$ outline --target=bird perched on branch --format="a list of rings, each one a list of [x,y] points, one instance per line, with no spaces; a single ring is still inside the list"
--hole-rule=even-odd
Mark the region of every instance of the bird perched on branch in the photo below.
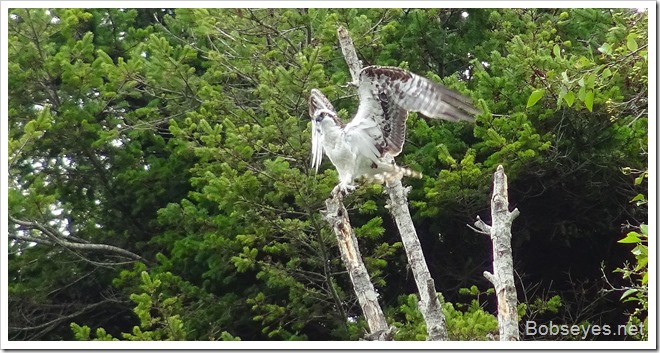
[[[324,152],[338,170],[340,183],[333,189],[333,194],[340,191],[345,194],[355,189],[354,180],[360,177],[381,183],[405,176],[421,177],[421,173],[397,166],[392,159],[401,152],[405,140],[406,122],[409,111],[419,112],[430,118],[438,118],[451,121],[463,121],[474,122],[474,115],[481,113],[471,103],[469,98],[427,79],[400,68],[392,67],[368,66],[360,71],[358,84],[359,107],[355,116],[347,125],[341,121],[329,100],[318,89],[312,89],[309,101],[309,113],[312,120],[312,166],[318,171]]]

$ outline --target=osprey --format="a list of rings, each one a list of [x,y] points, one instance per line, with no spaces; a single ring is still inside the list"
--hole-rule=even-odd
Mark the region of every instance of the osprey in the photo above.
[[[341,121],[329,100],[318,89],[312,89],[309,101],[309,113],[312,120],[312,165],[317,173],[325,152],[338,171],[340,181],[332,193],[340,191],[345,194],[355,189],[354,180],[360,177],[381,183],[405,176],[421,177],[421,173],[397,166],[392,159],[401,152],[405,140],[406,122],[409,111],[419,112],[430,118],[439,118],[451,121],[463,121],[474,122],[474,115],[480,113],[470,102],[468,98],[441,85],[400,68],[392,67],[369,66],[360,70],[358,86],[359,106],[355,116],[347,125]]]

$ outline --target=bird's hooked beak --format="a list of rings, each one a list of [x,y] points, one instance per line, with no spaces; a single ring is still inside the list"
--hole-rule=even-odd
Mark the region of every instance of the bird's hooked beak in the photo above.
[[[312,119],[318,122],[322,121],[326,114],[327,113],[334,114],[334,108],[327,98],[317,89],[312,89],[310,93],[309,102],[309,114]]]
[[[326,117],[327,113],[323,111],[318,111],[314,117],[313,118],[314,122],[319,123],[321,123],[325,117]]]

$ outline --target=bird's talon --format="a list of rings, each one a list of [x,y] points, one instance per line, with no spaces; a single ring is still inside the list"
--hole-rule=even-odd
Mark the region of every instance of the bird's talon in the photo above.
[[[337,195],[338,195],[342,197],[346,196],[352,192],[356,189],[356,185],[345,185],[339,184],[334,187],[334,188],[331,193],[333,197]]]

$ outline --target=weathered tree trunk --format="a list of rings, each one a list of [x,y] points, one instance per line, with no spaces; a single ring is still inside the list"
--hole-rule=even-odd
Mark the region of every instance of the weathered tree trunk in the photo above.
[[[520,214],[517,208],[510,212],[508,208],[509,204],[508,200],[507,181],[502,165],[499,165],[494,175],[494,187],[491,202],[491,213],[492,225],[488,226],[479,217],[475,225],[484,234],[489,235],[493,243],[493,273],[484,270],[484,276],[494,285],[498,301],[498,318],[500,341],[506,341],[519,340],[519,334],[517,308],[517,295],[514,281],[513,262],[511,243],[511,228],[513,220]]]
[[[407,203],[407,196],[410,187],[406,188],[403,187],[400,180],[396,180],[386,187],[390,198],[388,204],[390,211],[396,222],[419,293],[420,299],[418,306],[425,320],[427,329],[427,340],[448,340],[448,336],[445,317],[435,289],[434,281],[431,276],[415,229],[410,214]]]
[[[379,306],[377,294],[371,282],[370,277],[362,260],[356,237],[351,226],[347,211],[342,202],[341,193],[335,193],[332,197],[326,200],[326,207],[325,218],[332,226],[336,234],[341,255],[344,264],[348,272],[356,294],[369,328],[370,333],[364,337],[369,340],[391,340],[394,332],[388,325],[381,307]]]
[[[423,315],[427,326],[427,340],[447,340],[448,337],[445,318],[435,289],[435,285],[428,269],[422,249],[411,218],[407,203],[407,196],[408,190],[404,189],[399,179],[387,185],[387,190],[390,196],[389,209],[397,224],[413,275],[417,285],[420,297],[419,308]],[[357,86],[361,66],[348,31],[340,26],[337,31],[342,52],[351,72],[352,84]]]

